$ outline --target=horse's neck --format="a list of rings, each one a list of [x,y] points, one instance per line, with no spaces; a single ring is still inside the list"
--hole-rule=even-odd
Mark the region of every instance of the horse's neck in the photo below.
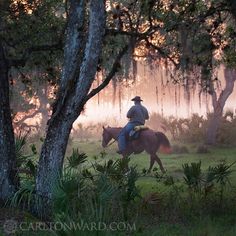
[[[119,135],[122,128],[110,128],[110,132],[112,136],[112,138],[117,139]]]

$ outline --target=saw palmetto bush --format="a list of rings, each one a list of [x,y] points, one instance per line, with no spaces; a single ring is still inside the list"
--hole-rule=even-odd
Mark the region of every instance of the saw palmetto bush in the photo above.
[[[128,172],[124,174],[124,170],[122,160],[116,161],[110,160],[102,164],[95,164],[89,169],[86,167],[83,168],[83,164],[79,164],[80,168],[70,168],[66,167],[64,170],[63,175],[57,186],[54,189],[54,218],[58,221],[70,225],[72,221],[83,225],[83,221],[87,224],[98,224],[102,223],[107,225],[112,222],[128,221],[132,219],[135,212],[131,209],[137,209],[132,204],[138,195],[138,191],[135,183],[137,179],[137,173],[135,168],[131,168]],[[89,235],[90,231],[88,230],[82,231],[78,229],[73,231],[64,229],[66,230],[58,232],[59,235]],[[129,212],[131,212],[131,217]]]
[[[27,133],[23,134],[21,133],[17,135],[16,134],[15,141],[16,161],[16,163],[17,169],[19,173],[23,173],[28,175],[35,176],[36,174],[37,163],[34,159],[34,157],[37,153],[37,151],[35,145],[33,144],[30,146],[31,152],[30,154],[25,154],[26,150],[28,134]]]
[[[19,133],[21,134],[16,135],[15,140],[15,147],[17,160],[20,162],[24,155],[24,149],[26,145],[27,141],[27,134],[23,134]]]
[[[28,133],[20,133],[15,136],[15,143],[16,161],[16,165],[17,171],[20,177],[20,185],[12,198],[6,202],[12,207],[17,207],[26,210],[31,210],[33,206],[37,212],[38,207],[41,203],[40,197],[36,196],[35,191],[35,179],[37,166],[37,162],[33,159],[37,152],[35,145],[31,145],[31,154],[26,154],[27,143]]]
[[[230,180],[231,175],[233,171],[232,166],[236,163],[228,164],[223,160],[218,164],[214,166],[209,166],[207,170],[203,173],[201,166],[201,162],[186,164],[183,165],[184,177],[184,183],[188,186],[189,192],[191,211],[200,212],[200,208],[203,211],[212,211],[216,212],[217,211],[221,212],[223,206],[231,204],[229,199],[224,199],[225,193],[227,189],[229,193],[233,191]]]
[[[135,212],[131,208],[137,210],[134,205],[135,199],[139,197],[139,192],[136,186],[136,182],[138,178],[138,174],[135,167],[126,168],[130,159],[121,159],[116,161],[110,160],[103,162],[95,162],[89,167],[84,163],[88,162],[86,155],[77,151],[73,151],[72,155],[66,159],[70,160],[65,165],[62,177],[58,183],[54,188],[54,217],[61,222],[81,221],[88,222],[103,222],[107,223],[120,220],[128,221],[130,214],[134,216]]]
[[[75,223],[98,224],[102,222],[108,225],[112,222],[139,222],[142,226],[143,215],[148,214],[154,214],[161,220],[174,220],[178,219],[187,220],[193,217],[209,214],[222,213],[223,209],[230,209],[232,201],[228,199],[225,193],[227,186],[230,186],[230,178],[232,171],[232,164],[228,164],[224,161],[203,171],[201,162],[191,163],[187,163],[183,165],[183,176],[184,182],[167,174],[160,174],[156,168],[153,172],[151,177],[138,173],[135,166],[129,166],[129,159],[109,160],[105,158],[103,154],[92,161],[86,154],[75,149],[66,159],[61,176],[53,187],[53,208],[52,221],[59,222],[69,225],[74,222]],[[11,207],[20,207],[26,210],[36,212],[42,207],[42,199],[36,195],[35,188],[35,179],[33,175],[28,178],[24,178],[20,188],[11,200]],[[141,178],[154,178],[157,183],[156,189],[149,193],[141,194],[137,182]],[[54,232],[59,235],[89,235],[89,230],[82,231],[78,228],[71,231],[70,227]],[[24,139],[20,143],[25,143]]]
[[[236,163],[236,162],[230,163],[232,164],[227,164],[225,160],[222,160],[219,164],[213,167],[210,166],[208,170],[209,176],[209,178],[211,178],[217,182],[215,183],[219,183],[222,186],[226,186],[228,183],[230,186],[230,176],[233,171],[231,167]]]
[[[220,188],[219,189],[219,205],[222,206],[223,202],[224,192],[225,190],[228,186],[231,187],[231,183],[230,178],[232,171],[233,173],[232,167],[236,162],[230,163],[232,164],[227,164],[225,160],[222,160],[220,163],[213,167],[209,166],[206,180],[207,184],[208,182],[212,183],[211,182],[218,184]]]
[[[87,155],[85,153],[81,152],[80,153],[78,149],[74,149],[73,148],[72,153],[68,158],[67,156],[68,164],[67,166],[70,168],[76,168],[82,164],[87,161]]]
[[[201,162],[196,162],[198,163],[191,163],[190,165],[187,163],[182,165],[184,173],[184,180],[186,184],[187,184],[189,188],[194,190],[195,191],[199,191],[201,190],[202,174],[201,166]]]

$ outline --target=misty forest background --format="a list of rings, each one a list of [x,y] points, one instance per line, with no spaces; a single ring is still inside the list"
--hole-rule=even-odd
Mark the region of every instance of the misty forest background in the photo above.
[[[5,220],[13,219],[18,222],[70,222],[74,221],[97,222],[119,222],[136,223],[135,231],[118,230],[114,232],[71,229],[23,232],[19,229],[13,229],[17,235],[35,234],[86,235],[235,235],[236,231],[236,188],[235,160],[236,152],[236,109],[235,100],[236,62],[236,0],[180,0],[129,0],[125,1],[101,0],[1,0],[0,5],[0,205],[0,234],[7,234]],[[155,130],[164,132],[171,141],[173,154],[159,154],[167,173],[162,175],[157,165],[150,174],[146,172],[150,160],[145,153],[122,160],[116,153],[116,144],[102,150],[101,143],[103,126],[123,126],[127,122],[125,114],[131,104],[130,97],[141,94],[146,107],[150,110],[150,118],[146,125]],[[127,173],[126,164],[130,167]]]

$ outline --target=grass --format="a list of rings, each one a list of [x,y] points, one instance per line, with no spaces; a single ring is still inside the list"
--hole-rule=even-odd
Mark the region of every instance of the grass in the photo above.
[[[160,206],[156,205],[149,205],[150,209],[140,217],[136,223],[136,231],[131,233],[107,232],[95,232],[88,235],[131,235],[144,236],[148,235],[159,236],[219,236],[223,235],[228,236],[232,236],[236,235],[236,212],[227,209],[231,209],[226,207],[225,214],[206,214],[204,213],[196,215],[188,210],[190,209],[187,205],[186,210],[188,211],[181,219],[179,214],[174,212],[176,211],[167,206],[170,211],[166,216],[165,204],[160,203]],[[169,175],[173,176],[178,182],[176,186],[182,186],[183,180],[183,171],[182,166],[184,163],[188,163],[201,161],[202,165],[202,170],[204,171],[210,166],[214,166],[222,160],[226,160],[227,163],[231,163],[235,161],[236,157],[236,148],[219,147],[209,148],[209,152],[201,154],[197,153],[198,144],[184,144],[190,153],[165,155],[163,154],[158,154],[163,163],[164,167]],[[140,177],[136,183],[141,191],[141,195],[144,197],[151,193],[158,193],[165,202],[170,193],[173,189],[158,182],[153,173]],[[101,142],[96,140],[90,140],[86,142],[82,142],[78,140],[74,140],[70,143],[66,156],[69,156],[72,152],[73,148],[78,148],[80,152],[85,152],[89,158],[89,163],[85,164],[89,166],[94,162],[94,156],[98,156],[100,152],[105,151],[101,146]],[[144,168],[148,170],[149,164],[149,156],[145,153],[131,156],[131,165],[135,165],[141,173]],[[104,162],[110,159],[116,160],[121,157],[116,153],[117,145],[114,144],[105,149],[106,154],[102,159],[98,157],[98,161]],[[234,171],[231,175],[231,183],[234,188],[226,193],[232,198],[236,195],[236,165],[232,167]],[[19,235],[41,235],[40,232],[19,232]],[[177,205],[173,205],[177,210],[181,210],[185,203],[182,202],[180,207]],[[187,191],[181,193],[187,198]],[[153,166],[159,169],[157,163]],[[8,218],[14,218],[14,214]],[[217,204],[212,199],[213,204]],[[235,200],[231,202],[235,205]],[[1,228],[0,230],[0,235],[2,235]],[[50,234],[47,235],[55,235],[54,233]]]
[[[223,235],[228,236],[232,236],[236,235],[236,223],[235,219],[236,217],[235,213],[217,216],[213,218],[204,215],[188,222],[171,222],[165,221],[163,222],[158,219],[153,219],[151,215],[144,217],[144,221],[147,221],[147,226],[145,229],[139,228],[135,235],[171,236],[202,236],[200,235],[209,236],[219,236]],[[201,154],[197,153],[198,144],[187,145],[186,146],[190,153],[180,154],[172,154],[168,155],[162,154],[158,154],[168,174],[179,180],[180,182],[183,181],[183,171],[182,166],[184,163],[188,163],[201,161],[202,165],[202,170],[205,171],[210,166],[214,166],[224,159],[228,163],[233,163],[236,159],[236,147],[213,147],[209,148],[209,152]],[[157,183],[156,179],[151,176],[145,176],[136,181],[141,191],[142,195],[152,192],[158,191],[163,193],[166,191],[164,186]],[[81,152],[85,152],[90,157],[95,155],[99,152],[102,151],[101,142],[97,141],[80,142],[74,139],[72,147],[78,147]],[[141,172],[143,168],[148,169],[149,165],[149,154],[143,153],[141,154],[131,156],[131,165],[136,165]],[[116,152],[118,146],[114,143],[113,145],[105,149],[107,154],[104,159],[104,160],[121,158]],[[231,182],[233,187],[236,188],[236,165],[231,168],[235,171],[231,175]],[[227,194],[234,194],[235,191],[230,190]],[[159,168],[157,163],[153,166]]]
[[[167,171],[168,174],[172,176],[181,180],[183,175],[182,164],[201,161],[202,165],[202,169],[205,170],[211,165],[213,166],[225,159],[227,163],[233,163],[236,159],[236,147],[215,147],[209,148],[209,152],[200,154],[196,152],[198,144],[185,145],[189,149],[189,153],[179,154],[172,154],[168,155],[164,154],[158,154],[162,162],[164,167]],[[69,148],[68,156],[72,148],[78,148],[80,152],[84,152],[88,155],[90,160],[93,161],[92,157],[105,150],[107,154],[104,158],[104,160],[112,159],[115,160],[122,157],[116,153],[117,148],[117,144],[115,143],[104,150],[101,145],[101,141],[93,141],[81,142],[78,140],[73,140],[73,142]],[[131,165],[136,165],[139,171],[142,171],[142,169],[149,169],[149,155],[144,152],[137,155],[131,155]],[[236,186],[236,171],[234,171],[231,176],[232,184]],[[151,180],[148,177],[147,180],[141,180],[142,185],[145,184],[150,185]],[[153,167],[160,168],[156,162]],[[231,169],[236,170],[236,165]]]
[[[197,216],[193,219],[183,220],[175,219],[172,215],[168,220],[156,219],[150,214],[143,217],[143,221],[146,223],[146,227],[142,228],[144,222],[134,235],[173,236],[202,236],[219,236],[223,235],[228,236],[232,236],[236,235],[236,216],[235,212],[226,212],[226,214],[212,216],[206,215]],[[182,165],[185,163],[197,162],[201,161],[203,172],[207,170],[209,166],[215,166],[224,159],[227,163],[233,163],[236,159],[236,147],[210,147],[208,153],[197,154],[198,144],[184,144],[189,151],[188,153],[180,154],[172,154],[168,155],[162,154],[158,154],[168,174],[172,176],[179,181],[180,185],[183,180],[183,172]],[[141,177],[137,182],[143,196],[151,192],[157,192],[165,194],[169,189],[156,181],[153,177],[153,172],[150,175]],[[74,140],[70,148],[79,148],[80,152],[85,152],[90,158],[91,163],[93,160],[93,156],[100,152],[104,151],[101,146],[101,142],[97,141],[80,142],[79,140]],[[143,168],[148,169],[149,165],[149,156],[145,153],[131,156],[131,165],[136,165],[140,172]],[[104,150],[107,154],[104,158],[104,160],[115,159],[121,158],[116,152],[117,148],[117,144],[114,144]],[[234,170],[230,177],[233,189],[228,191],[227,194],[232,197],[235,193],[236,183],[236,165],[231,168]],[[155,163],[154,167],[158,167],[157,163]]]
[[[149,233],[141,232],[135,235],[152,236],[223,236],[221,235],[228,236],[232,236],[236,235],[236,226],[229,223],[229,217],[225,220],[215,218],[217,219],[204,218],[196,221],[193,223],[189,225],[177,224],[178,223],[170,224],[162,223],[160,224],[156,227],[151,228],[148,232]]]

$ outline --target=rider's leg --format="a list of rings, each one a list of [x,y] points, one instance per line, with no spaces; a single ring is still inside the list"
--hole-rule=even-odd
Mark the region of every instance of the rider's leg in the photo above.
[[[129,133],[137,124],[129,122],[121,131],[119,135],[118,140],[119,153],[125,152],[123,151],[126,149],[127,145],[127,136]]]
[[[120,133],[118,138],[118,142],[119,152],[121,153],[125,150],[126,146],[126,135],[125,128],[123,128]]]

